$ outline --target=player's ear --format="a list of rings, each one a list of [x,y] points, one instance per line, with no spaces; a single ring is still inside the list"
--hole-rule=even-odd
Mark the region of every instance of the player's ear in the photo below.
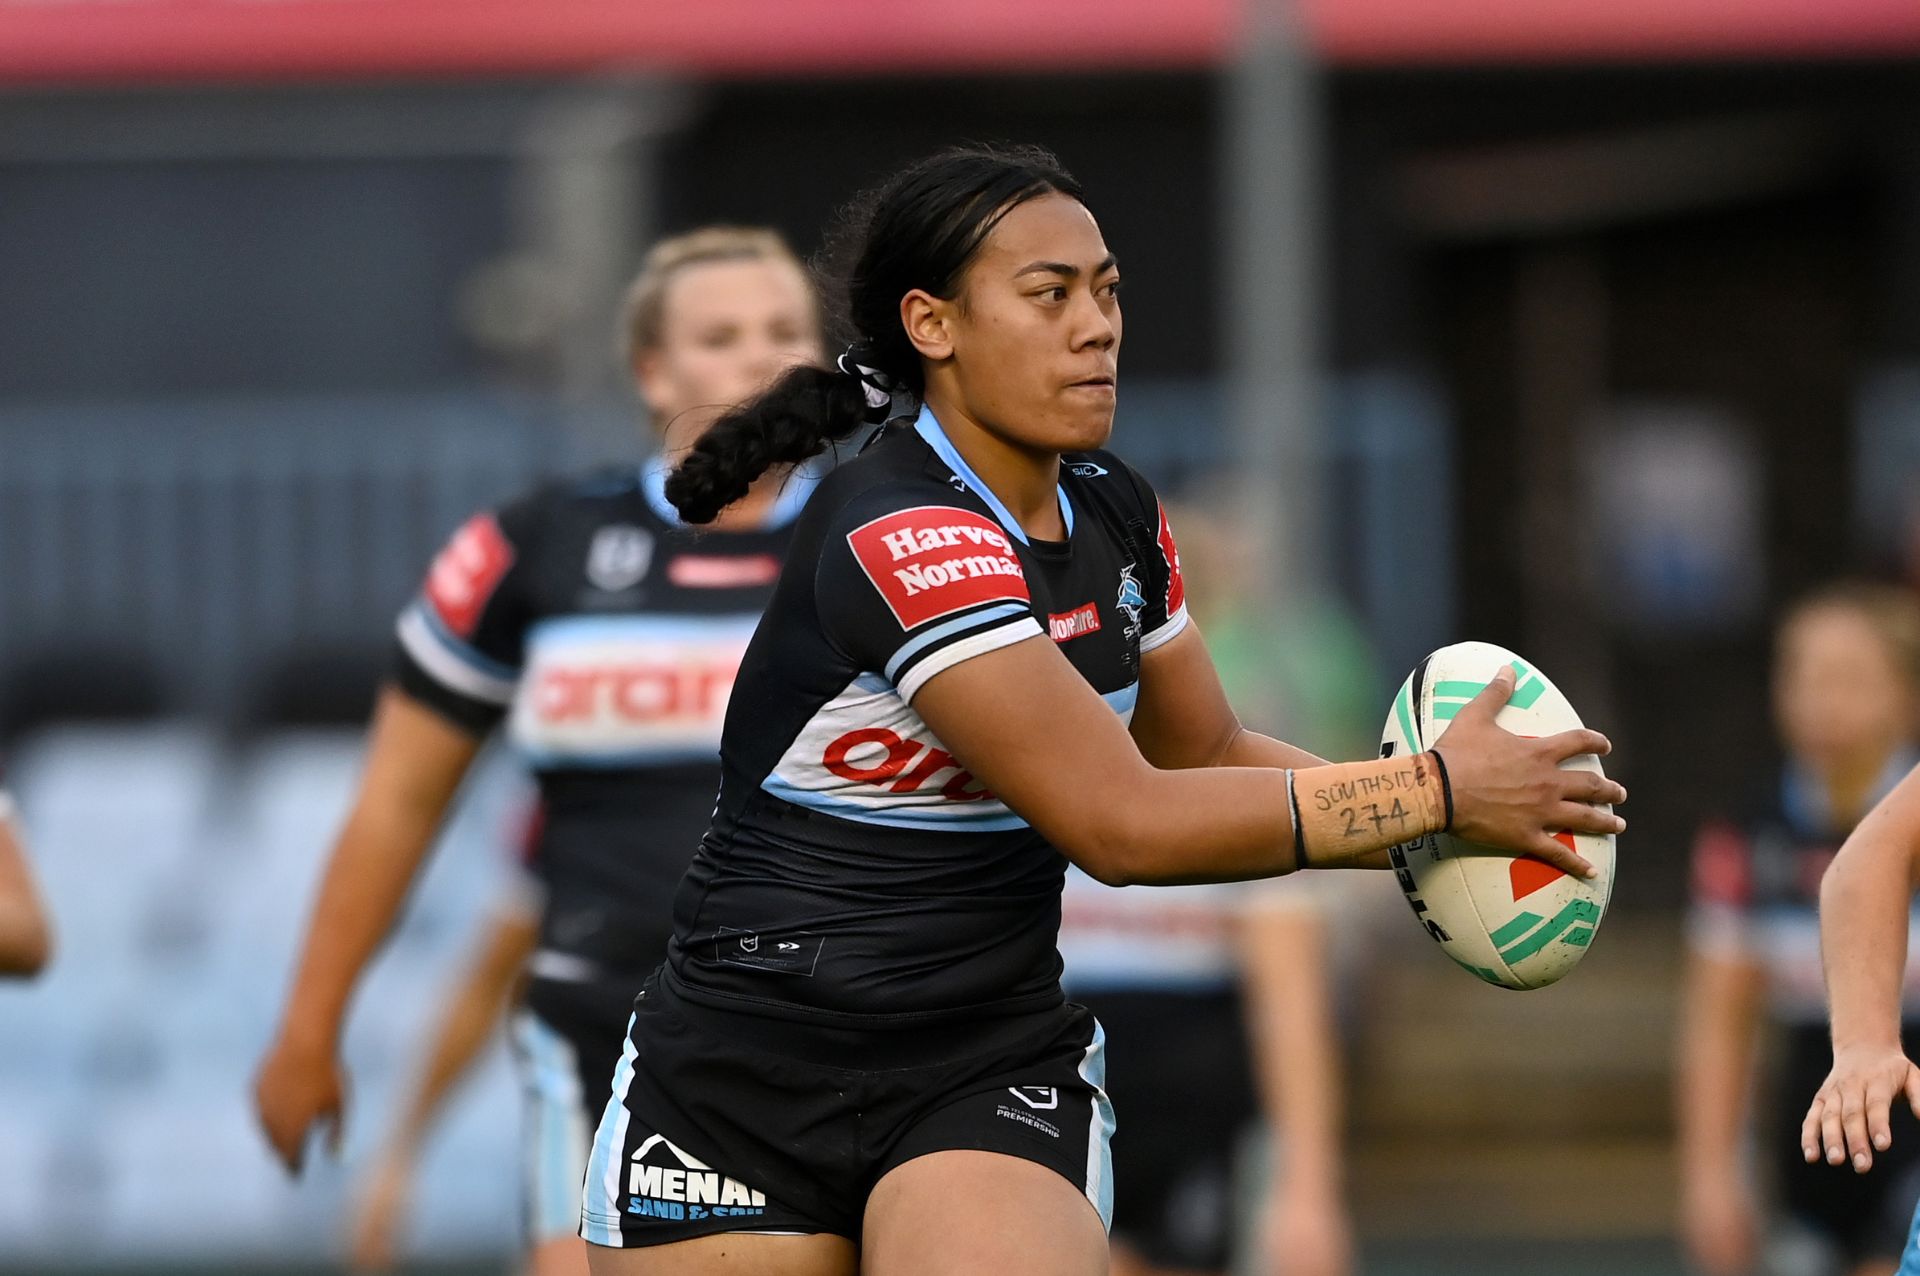
[[[953,353],[953,323],[958,303],[940,299],[920,288],[905,293],[900,304],[901,321],[909,340],[923,358],[936,361],[950,358]]]
[[[662,354],[656,347],[635,352],[630,359],[630,369],[639,395],[661,427],[666,423],[662,419],[669,406],[669,392]]]

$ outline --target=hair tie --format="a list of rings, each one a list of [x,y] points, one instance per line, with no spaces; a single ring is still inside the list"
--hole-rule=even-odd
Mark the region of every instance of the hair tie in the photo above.
[[[866,406],[865,418],[869,423],[882,424],[903,412],[896,410],[896,401],[904,397],[910,399],[911,395],[897,378],[874,366],[874,357],[871,346],[863,342],[855,342],[838,357],[837,366],[840,372],[860,382]]]

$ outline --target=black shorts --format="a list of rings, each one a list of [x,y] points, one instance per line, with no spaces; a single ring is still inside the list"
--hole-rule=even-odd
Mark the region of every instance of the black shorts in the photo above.
[[[881,1176],[911,1159],[943,1150],[976,1149],[1012,1155],[1050,1167],[1081,1189],[1106,1223],[1111,1217],[1113,1114],[1104,1090],[1104,1033],[1089,1011],[1070,1005],[963,1024],[867,1031],[801,1024],[691,1003],[662,971],[638,997],[626,1047],[589,1157],[580,1234],[589,1242],[614,1247],[651,1246],[729,1231],[831,1233],[859,1241],[866,1198]]]
[[[1213,992],[1111,991],[1076,993],[1098,1017],[1112,1041],[1107,1090],[1128,1121],[1114,1148],[1116,1178],[1123,1184],[1112,1222],[1113,1237],[1156,1266],[1203,1270],[1225,1270],[1232,1245],[1235,1153],[1259,1112],[1240,994],[1227,989]]]
[[[1920,1124],[1903,1101],[1895,1101],[1890,1112],[1892,1147],[1875,1153],[1872,1172],[1858,1176],[1849,1165],[1807,1164],[1801,1154],[1800,1131],[1806,1108],[1831,1069],[1833,1055],[1825,1026],[1789,1029],[1785,1043],[1779,1113],[1771,1138],[1783,1208],[1795,1221],[1831,1246],[1850,1265],[1871,1261],[1897,1262],[1902,1258],[1920,1190]],[[1902,1029],[1909,1058],[1920,1043],[1920,1033],[1910,1023]]]

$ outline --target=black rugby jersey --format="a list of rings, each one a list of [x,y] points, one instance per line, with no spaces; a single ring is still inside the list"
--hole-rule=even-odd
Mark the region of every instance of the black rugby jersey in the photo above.
[[[1045,633],[1123,720],[1132,717],[1141,654],[1173,638],[1187,623],[1176,548],[1154,492],[1130,467],[1103,451],[1064,457],[1059,491],[1067,540],[1031,542],[924,409],[916,422],[893,424],[858,457],[828,476],[799,522],[788,564],[743,663],[724,727],[721,805],[677,896],[670,973],[683,995],[720,1004],[751,1003],[766,1013],[855,1026],[952,1018],[1043,1006],[1060,1000],[1057,936],[1065,858],[965,770],[911,708],[915,692],[937,672],[1012,643]]]
[[[664,498],[664,471],[656,464],[551,486],[463,526],[434,561],[420,595],[400,617],[397,680],[404,690],[465,729],[483,733],[505,717],[508,740],[537,777],[542,805],[528,859],[544,895],[541,946],[530,967],[537,981],[582,982],[612,976],[622,1003],[666,951],[674,887],[709,824],[719,784],[718,745],[728,697],[741,657],[777,578],[799,512],[817,477],[803,473],[790,481],[765,528],[705,533],[685,526]]]
[[[1766,969],[1769,1006],[1777,1022],[1816,1030],[1824,1040],[1827,1010],[1820,946],[1818,906],[1821,879],[1850,830],[1836,822],[1819,781],[1804,768],[1788,764],[1732,818],[1711,819],[1700,828],[1692,855],[1692,897],[1687,927],[1689,943],[1703,954],[1752,962]],[[1920,1022],[1920,905],[1912,909],[1903,1000],[1908,1023]],[[1868,798],[1876,804],[1920,761],[1920,753],[1910,746],[1889,759]]]

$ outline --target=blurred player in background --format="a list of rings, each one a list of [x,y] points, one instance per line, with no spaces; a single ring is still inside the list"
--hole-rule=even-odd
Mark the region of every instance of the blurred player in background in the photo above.
[[[1753,1064],[1766,1022],[1785,1028],[1782,1087],[1758,1114],[1762,1164],[1775,1169],[1782,1210],[1801,1244],[1816,1241],[1828,1270],[1866,1276],[1894,1270],[1920,1184],[1920,1130],[1908,1125],[1874,1181],[1863,1185],[1794,1156],[1802,1097],[1816,1086],[1829,1065],[1819,947],[1821,878],[1841,841],[1916,763],[1916,725],[1920,723],[1920,605],[1898,588],[1848,584],[1818,592],[1789,611],[1778,631],[1772,698],[1787,761],[1781,771],[1738,818],[1706,825],[1697,842],[1677,1094],[1684,1239],[1692,1262],[1711,1276],[1736,1276],[1761,1269],[1767,1233],[1746,1156]],[[1910,1028],[1920,1010],[1920,981],[1908,980],[1902,1002]],[[1899,891],[1903,920],[1910,884]]]
[[[14,800],[4,787],[0,787],[0,977],[23,977],[38,974],[51,958],[53,939],[51,924],[34,882],[23,839],[16,824]]]
[[[1353,1270],[1353,1247],[1345,1191],[1341,1055],[1328,909],[1350,916],[1356,904],[1341,877],[1314,876],[1280,887],[1203,885],[1151,888],[1111,888],[1070,867],[1063,895],[1060,939],[1065,992],[1094,1013],[1115,1043],[1106,1089],[1127,1119],[1114,1141],[1115,1176],[1126,1188],[1116,1196],[1111,1248],[1114,1276],[1255,1271],[1283,1276],[1344,1276]],[[1275,647],[1275,619],[1248,610],[1247,554],[1234,529],[1196,504],[1169,505],[1169,519],[1180,528],[1188,608],[1205,634],[1229,702],[1255,726],[1307,718],[1348,732],[1376,703],[1364,640],[1343,642],[1320,663],[1318,713],[1298,713]],[[1276,1170],[1259,1183],[1247,1141],[1263,1114],[1275,1140]],[[1364,751],[1366,742],[1302,733],[1338,757]],[[1236,1237],[1246,1237],[1256,1252],[1232,1261]],[[1257,1218],[1235,1219],[1252,1191]]]
[[[671,894],[706,825],[718,786],[719,728],[739,660],[776,576],[813,476],[775,466],[714,530],[696,537],[660,496],[666,461],[547,487],[464,525],[434,563],[419,599],[400,617],[397,674],[378,699],[361,790],[331,856],[282,1025],[256,1081],[258,1113],[275,1150],[296,1173],[315,1124],[341,1122],[345,1095],[337,1048],[352,988],[394,919],[455,793],[489,731],[504,718],[511,742],[534,770],[542,795],[523,894],[502,912],[446,1011],[425,1072],[377,1173],[356,1243],[359,1259],[373,1265],[388,1259],[411,1168],[435,1109],[478,1051],[524,971],[525,986],[512,1031],[529,1102],[525,1169],[533,1270],[544,1276],[586,1270],[578,1229],[579,1188],[591,1126],[605,1103],[635,988],[666,952]],[[635,381],[669,456],[683,453],[726,407],[745,401],[790,367],[820,359],[819,308],[805,269],[772,231],[710,227],[657,244],[629,292],[625,336]]]

